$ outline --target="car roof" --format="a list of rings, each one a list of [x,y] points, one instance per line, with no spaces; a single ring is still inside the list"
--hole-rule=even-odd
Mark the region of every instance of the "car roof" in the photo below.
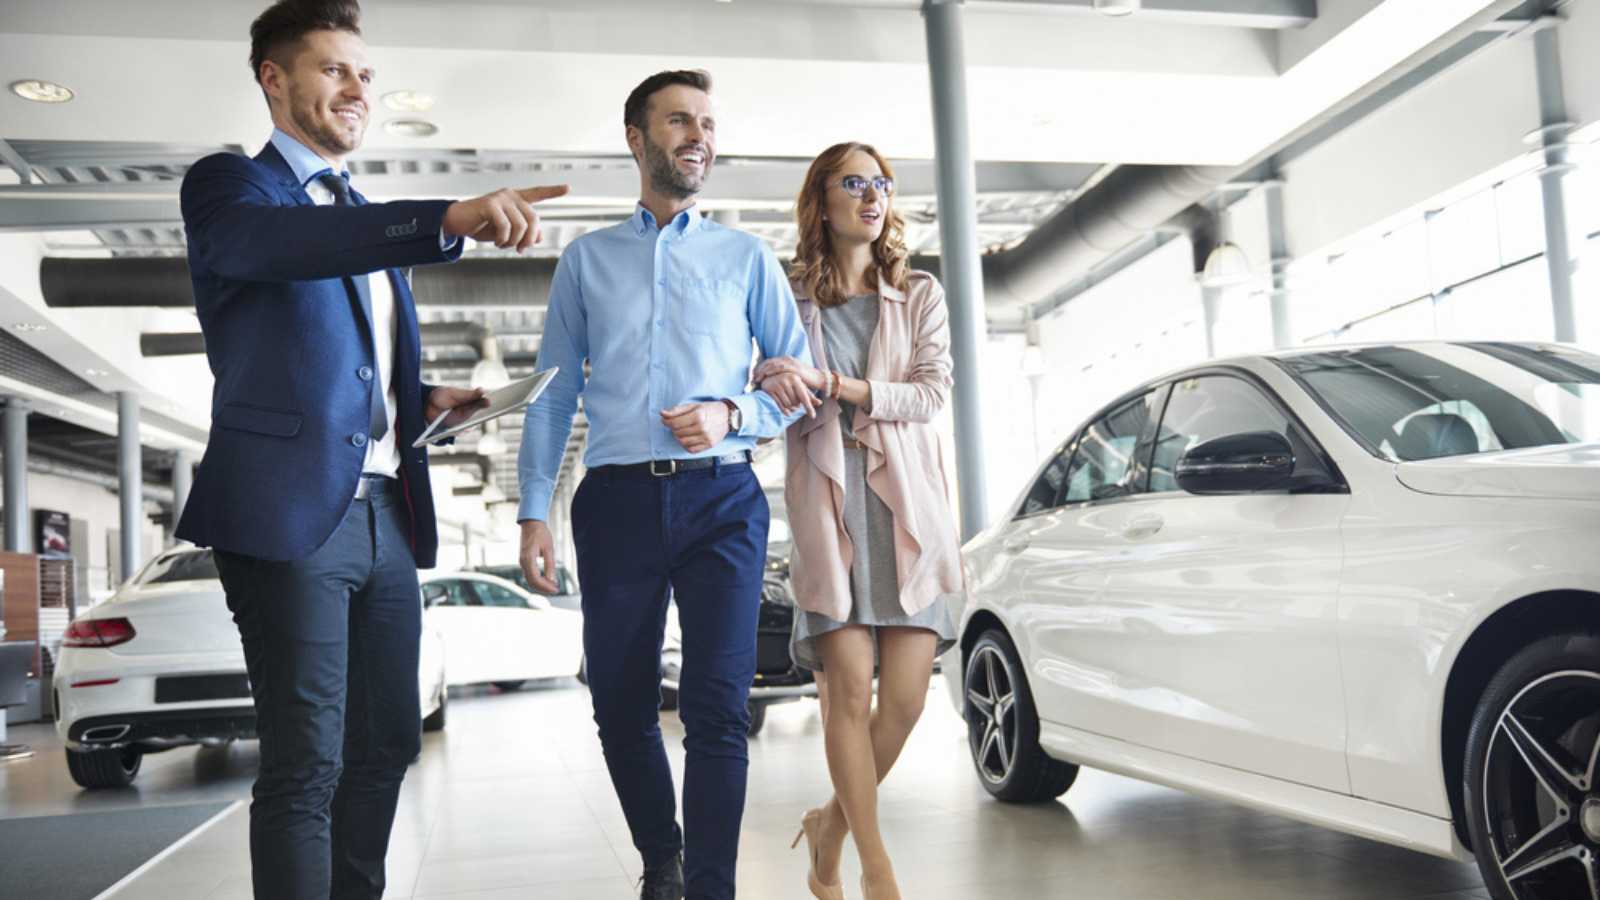
[[[494,575],[482,572],[466,570],[457,570],[442,572],[431,572],[418,579],[423,584],[444,580],[467,580],[492,584],[511,589],[521,594],[538,597],[542,595],[528,591],[516,583]]]

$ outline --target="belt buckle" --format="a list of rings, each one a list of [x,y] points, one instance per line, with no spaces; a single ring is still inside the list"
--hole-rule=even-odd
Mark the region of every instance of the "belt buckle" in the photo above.
[[[657,477],[668,477],[676,474],[677,468],[677,461],[673,459],[666,460],[651,460],[649,464],[649,470],[651,475]],[[665,471],[658,470],[658,465],[665,465]]]

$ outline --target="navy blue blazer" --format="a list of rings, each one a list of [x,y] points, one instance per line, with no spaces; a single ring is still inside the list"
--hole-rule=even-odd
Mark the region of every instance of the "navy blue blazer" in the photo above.
[[[297,560],[309,556],[331,536],[352,503],[365,458],[371,391],[385,389],[371,374],[375,364],[368,322],[349,276],[387,271],[393,285],[396,332],[392,377],[397,399],[396,428],[413,553],[420,568],[434,566],[438,541],[426,453],[410,446],[423,428],[427,387],[420,380],[420,337],[413,298],[400,268],[455,260],[463,241],[443,251],[438,236],[448,200],[390,202],[339,207],[315,205],[278,151],[270,144],[254,159],[227,153],[205,157],[187,171],[180,196],[196,307],[215,381],[209,442],[175,534],[196,544],[269,560]]]

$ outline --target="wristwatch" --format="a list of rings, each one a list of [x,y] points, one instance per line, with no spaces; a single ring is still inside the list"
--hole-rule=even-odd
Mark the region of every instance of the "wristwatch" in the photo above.
[[[730,409],[730,428],[735,434],[741,431],[743,422],[742,411],[731,399],[724,398],[722,402]]]

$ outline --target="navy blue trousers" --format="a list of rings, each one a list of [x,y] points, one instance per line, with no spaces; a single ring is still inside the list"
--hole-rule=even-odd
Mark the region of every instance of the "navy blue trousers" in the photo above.
[[[770,513],[765,496],[749,465],[718,466],[661,478],[598,468],[588,473],[575,496],[572,513],[582,595],[589,685],[607,767],[639,853],[648,868],[684,853],[687,900],[730,900],[734,897],[737,849],[746,791],[748,695],[755,672],[755,640]],[[661,653],[670,588],[677,605],[683,640],[679,714],[686,730],[682,829],[676,822],[675,792],[659,725]]]
[[[307,559],[280,563],[219,551],[216,556],[228,603],[241,634],[256,710],[261,760],[251,808],[250,841],[254,895],[259,900],[378,900],[385,890],[384,862],[401,784],[407,767],[420,751],[419,657],[421,606],[416,565],[409,546],[403,497],[387,478],[369,499],[355,500],[331,538]]]

